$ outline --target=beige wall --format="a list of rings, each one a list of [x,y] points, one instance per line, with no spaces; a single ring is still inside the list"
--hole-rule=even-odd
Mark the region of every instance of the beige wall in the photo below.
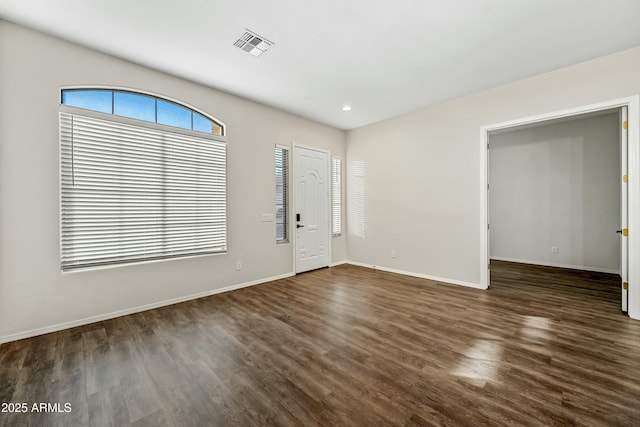
[[[283,112],[59,40],[0,20],[0,341],[69,325],[167,301],[292,273],[292,246],[274,244],[274,223],[261,223],[260,214],[274,211],[273,145],[295,143],[327,149],[344,159],[347,174],[352,160],[365,163],[365,240],[350,235],[346,226],[342,237],[333,238],[332,262],[348,260],[474,286],[480,283],[480,126],[633,95],[640,93],[640,47],[460,98],[345,133]],[[228,216],[229,254],[149,263],[62,274],[59,269],[58,100],[60,87],[69,85],[111,85],[147,91],[182,101],[216,116],[228,125]],[[235,260],[243,261],[243,271],[235,271]]]
[[[344,158],[344,132],[72,44],[0,20],[0,341],[18,337],[40,329],[77,322],[231,286],[291,273],[293,269],[292,244],[275,244],[275,223],[261,223],[261,213],[273,213],[275,196],[273,145],[295,143],[322,148]],[[60,87],[69,85],[105,85],[137,89],[179,100],[216,116],[228,125],[228,254],[139,264],[61,274],[59,263],[59,231],[58,108]],[[345,237],[333,238],[332,257],[335,263],[346,259]],[[235,271],[236,260],[242,260],[243,270]]]
[[[349,161],[364,161],[366,170],[365,185],[365,240],[349,235],[348,242],[349,260],[475,286],[480,286],[480,220],[481,216],[480,171],[480,130],[482,126],[634,95],[640,94],[640,51],[639,47],[457,99],[354,130],[347,133],[347,157]],[[391,249],[397,251],[397,258],[390,258]],[[352,200],[348,193],[348,207]]]
[[[490,250],[491,258],[614,273],[620,273],[620,235],[614,232],[621,227],[620,180],[620,118],[618,112],[537,126],[497,134],[490,136],[489,165],[490,201],[489,207],[491,229]],[[557,253],[552,253],[552,247],[557,248]]]

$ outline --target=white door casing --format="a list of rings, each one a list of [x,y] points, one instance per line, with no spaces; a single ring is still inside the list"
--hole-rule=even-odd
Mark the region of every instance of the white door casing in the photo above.
[[[490,288],[491,278],[491,271],[490,262],[491,258],[490,256],[491,240],[490,225],[491,221],[490,216],[490,183],[488,179],[489,163],[489,156],[487,156],[487,209],[487,220],[486,218],[487,226],[487,237],[486,241],[487,261],[487,267],[486,288]],[[490,142],[489,135],[487,135],[487,150],[489,150]]]
[[[624,289],[628,281],[628,237],[624,235],[623,230],[628,229],[628,186],[623,177],[628,177],[628,134],[627,130],[628,122],[628,109],[626,106],[621,108],[621,121],[620,126],[621,138],[621,175],[620,179],[621,191],[621,228],[620,232],[621,256],[621,279],[622,293],[621,310],[628,313],[628,289]]]
[[[295,233],[295,272],[298,273],[329,266],[330,262],[330,243],[331,231],[329,214],[330,210],[330,157],[329,152],[307,147],[293,146],[293,164],[294,208],[292,217]]]

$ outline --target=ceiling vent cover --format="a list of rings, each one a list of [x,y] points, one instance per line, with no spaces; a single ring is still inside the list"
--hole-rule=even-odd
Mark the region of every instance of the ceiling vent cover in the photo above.
[[[254,56],[258,57],[272,46],[274,45],[274,43],[265,39],[265,38],[256,34],[249,30],[246,30],[244,34],[234,43],[235,46],[249,53]]]

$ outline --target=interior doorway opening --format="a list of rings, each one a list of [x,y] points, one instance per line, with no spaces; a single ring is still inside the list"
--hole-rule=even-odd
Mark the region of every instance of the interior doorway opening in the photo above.
[[[640,148],[637,143],[639,127],[639,96],[633,97],[520,119],[488,126],[481,127],[481,276],[481,285],[486,289],[490,283],[491,231],[490,194],[490,159],[489,155],[491,136],[553,124],[559,124],[587,118],[617,114],[620,128],[620,151],[619,158],[621,169],[617,171],[619,183],[620,232],[625,236],[620,238],[620,268],[622,296],[621,306],[633,319],[640,319],[640,266],[635,261],[640,255],[640,235],[628,231],[640,228],[640,185]],[[555,255],[553,245],[549,245],[549,252]],[[601,271],[613,270],[610,268],[601,268]],[[511,238],[518,239],[517,233]],[[613,228],[612,233],[618,231]],[[561,248],[555,247],[558,252]]]
[[[623,211],[620,178],[622,174],[622,139],[623,107],[489,132],[489,148],[489,262],[502,261],[609,274],[607,283],[622,275],[623,237],[615,232],[627,221]],[[626,295],[623,295],[622,308],[626,313]],[[562,274],[562,270],[547,269]]]

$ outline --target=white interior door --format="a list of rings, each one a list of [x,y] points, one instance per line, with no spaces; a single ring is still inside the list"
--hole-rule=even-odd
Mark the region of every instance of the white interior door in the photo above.
[[[621,243],[621,273],[622,299],[621,306],[623,312],[628,312],[628,218],[628,128],[628,114],[627,107],[622,107],[621,112],[621,173],[622,177],[621,182],[621,229],[619,230]]]
[[[329,266],[330,262],[330,210],[329,153],[324,151],[309,148],[293,146],[294,163],[293,167],[294,181],[294,212],[293,219],[296,227],[295,232],[295,271],[298,273]]]

